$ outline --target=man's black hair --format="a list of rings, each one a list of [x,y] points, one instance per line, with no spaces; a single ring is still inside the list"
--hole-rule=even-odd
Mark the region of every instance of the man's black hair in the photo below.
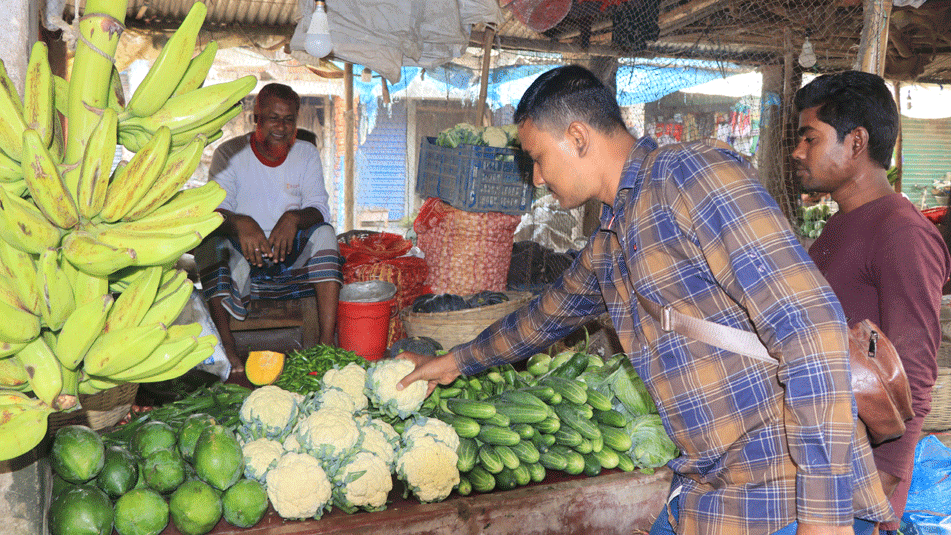
[[[881,77],[873,74],[857,71],[846,71],[841,73],[821,75],[795,93],[795,106],[799,111],[818,106],[817,118],[834,127],[841,143],[848,133],[861,126],[867,130],[869,135],[868,148],[870,158],[886,169],[890,168],[893,149],[898,135],[899,123],[898,110],[891,92]]]
[[[567,65],[545,72],[535,80],[520,99],[514,115],[514,124],[521,124],[525,119],[530,119],[540,128],[555,130],[563,130],[573,121],[581,121],[604,133],[612,133],[620,129],[626,129],[618,103],[612,91],[590,71],[578,65]]]
[[[292,104],[299,110],[300,104],[300,96],[288,85],[277,83],[269,83],[262,87],[257,96],[255,102],[255,110],[262,103],[269,99],[274,98]]]

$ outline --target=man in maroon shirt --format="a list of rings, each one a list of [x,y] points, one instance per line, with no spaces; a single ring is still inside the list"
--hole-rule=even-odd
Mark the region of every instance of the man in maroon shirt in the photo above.
[[[939,320],[942,287],[951,272],[951,259],[939,231],[906,199],[891,188],[886,176],[898,130],[898,111],[890,91],[881,78],[864,72],[849,71],[819,77],[796,92],[795,103],[799,113],[798,145],[792,155],[797,176],[806,192],[829,193],[840,209],[830,219],[808,252],[841,301],[850,325],[868,318],[879,325],[896,347],[910,381],[915,417],[906,423],[906,433],[898,439],[875,445],[873,450],[882,483],[898,519],[903,514],[912,473],[914,451],[931,404],[931,391],[937,375],[936,351],[942,335]],[[897,533],[898,522],[880,525],[883,534]]]

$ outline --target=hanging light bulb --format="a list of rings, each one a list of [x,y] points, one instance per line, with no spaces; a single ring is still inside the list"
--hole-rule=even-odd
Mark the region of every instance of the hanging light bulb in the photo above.
[[[817,58],[811,42],[807,36],[804,41],[801,53],[798,58],[799,64],[804,68],[811,68],[816,64]]]
[[[323,0],[315,0],[315,9],[305,37],[305,49],[307,53],[316,58],[322,58],[328,55],[332,51],[333,45],[330,35],[325,3]]]
[[[370,68],[368,67],[364,67],[361,73],[361,82],[366,83],[370,83],[372,80],[372,72]]]

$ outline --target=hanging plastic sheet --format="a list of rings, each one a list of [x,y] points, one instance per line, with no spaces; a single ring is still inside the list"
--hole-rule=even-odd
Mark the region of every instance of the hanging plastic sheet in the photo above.
[[[907,503],[902,520],[901,532],[905,535],[944,535],[951,534],[951,450],[934,435],[928,435],[919,441],[915,453],[914,470]]]

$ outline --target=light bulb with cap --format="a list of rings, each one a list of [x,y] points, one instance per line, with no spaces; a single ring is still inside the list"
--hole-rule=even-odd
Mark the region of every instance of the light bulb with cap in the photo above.
[[[812,68],[816,63],[817,59],[811,42],[808,37],[806,37],[803,44],[801,53],[798,58],[799,64],[804,68]]]
[[[322,58],[328,55],[332,51],[333,45],[330,35],[325,3],[323,0],[315,0],[315,9],[305,37],[305,49],[307,53],[316,58]]]

